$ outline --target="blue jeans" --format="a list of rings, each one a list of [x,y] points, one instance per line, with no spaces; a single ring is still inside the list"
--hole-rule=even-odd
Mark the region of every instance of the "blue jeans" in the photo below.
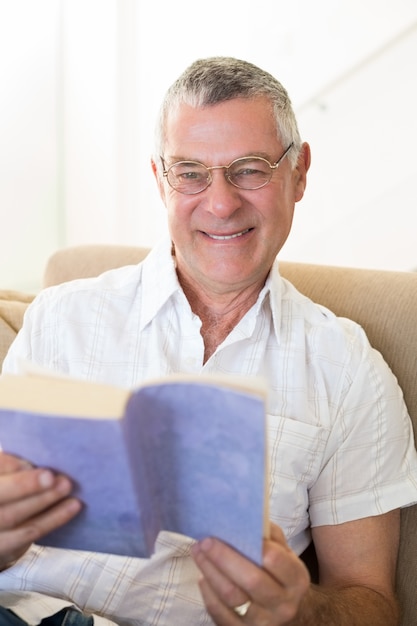
[[[93,626],[93,616],[86,616],[74,609],[67,607],[55,614],[41,620],[40,626]],[[0,626],[28,626],[27,623],[10,610],[0,606]]]

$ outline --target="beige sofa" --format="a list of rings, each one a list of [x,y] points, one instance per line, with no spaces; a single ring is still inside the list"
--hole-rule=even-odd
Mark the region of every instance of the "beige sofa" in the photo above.
[[[396,375],[402,388],[415,429],[417,433],[417,273],[399,272],[331,267],[281,262],[281,273],[295,284],[298,289],[316,301],[332,309],[336,314],[354,319],[364,327],[372,344],[381,352]],[[44,277],[44,286],[55,284],[78,277],[92,276],[110,268],[137,262],[147,253],[147,249],[124,246],[104,246],[96,245],[64,249],[53,255],[47,265]],[[417,504],[402,511],[402,532],[397,577],[397,588],[403,612],[401,626],[417,626]],[[32,296],[15,292],[0,292],[0,366],[6,350],[21,324],[23,313]]]

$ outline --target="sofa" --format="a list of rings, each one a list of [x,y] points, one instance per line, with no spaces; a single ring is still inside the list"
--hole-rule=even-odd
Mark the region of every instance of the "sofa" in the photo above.
[[[417,273],[325,266],[281,261],[280,268],[282,275],[287,278],[302,292],[315,301],[328,307],[338,315],[353,319],[363,326],[373,346],[381,352],[401,384],[416,434],[417,430]],[[82,277],[93,276],[111,268],[139,262],[148,252],[146,248],[112,245],[84,245],[62,249],[53,254],[47,262],[43,279],[43,287]],[[401,519],[401,537],[396,584],[402,611],[401,626],[417,626],[417,504],[402,510]],[[10,291],[0,291],[0,367],[6,351],[21,325],[24,312],[34,295]],[[308,564],[314,569],[314,561]]]

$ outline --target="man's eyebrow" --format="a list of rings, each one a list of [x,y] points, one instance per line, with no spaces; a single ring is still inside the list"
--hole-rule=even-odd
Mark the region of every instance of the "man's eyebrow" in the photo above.
[[[187,162],[191,162],[193,161],[198,162],[202,162],[197,159],[188,157],[173,155],[171,155],[163,159],[166,161],[170,161],[172,163],[183,161]]]
[[[206,166],[206,164],[202,159],[186,156],[171,155],[163,158],[166,163],[174,164],[178,162],[193,162],[200,163]],[[274,158],[271,158],[271,153],[267,153],[263,151],[250,151],[246,153],[238,156],[237,156],[224,165],[227,165],[239,159],[242,159],[250,157],[260,157],[265,159],[272,163]]]
[[[271,160],[271,156],[270,153],[268,153],[261,151],[252,151],[240,157],[236,157],[239,158],[247,158],[252,156],[256,157],[260,157],[265,159],[267,160]]]

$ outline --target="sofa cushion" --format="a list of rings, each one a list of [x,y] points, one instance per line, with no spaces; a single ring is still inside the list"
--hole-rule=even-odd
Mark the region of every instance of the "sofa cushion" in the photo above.
[[[8,290],[0,290],[0,371],[5,356],[10,346],[22,324],[23,317],[28,304],[33,300],[34,295],[16,291]]]

